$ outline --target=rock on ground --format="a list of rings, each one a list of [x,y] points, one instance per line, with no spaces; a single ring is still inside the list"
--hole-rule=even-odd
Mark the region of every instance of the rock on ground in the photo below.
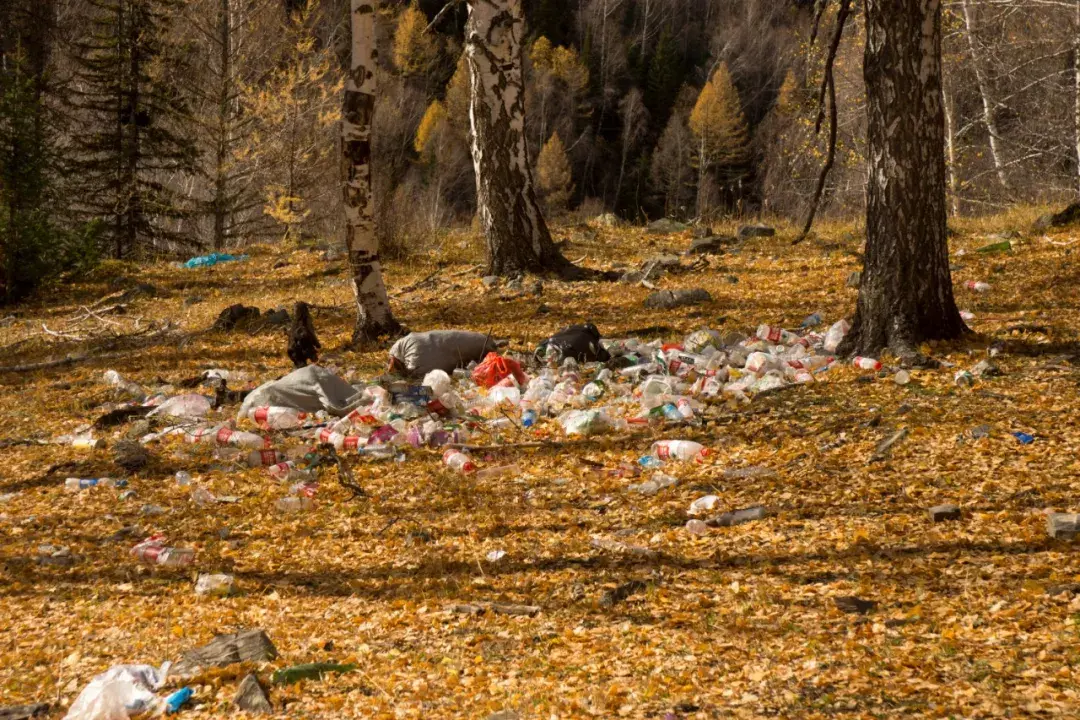
[[[134,473],[146,467],[150,459],[150,454],[141,444],[132,440],[121,440],[113,447],[114,464],[128,472]]]
[[[738,232],[738,236],[740,240],[762,237],[771,237],[775,235],[775,230],[773,227],[761,224],[749,225],[741,227]]]
[[[960,519],[961,513],[959,506],[951,504],[942,504],[929,508],[929,515],[932,521],[936,523],[947,521]]]
[[[716,254],[723,253],[730,244],[736,242],[736,238],[728,236],[711,236],[693,240],[687,251],[687,255]]]
[[[1048,533],[1051,537],[1056,539],[1071,540],[1075,539],[1080,532],[1080,514],[1074,513],[1052,513],[1047,516],[1047,529]]]
[[[697,288],[693,289],[664,290],[651,293],[644,301],[644,307],[652,309],[672,309],[685,306],[697,305],[713,301],[711,295],[704,289]]]
[[[667,218],[662,218],[649,223],[646,230],[651,234],[670,234],[680,232],[687,230],[689,226],[684,223]]]
[[[213,667],[222,667],[241,662],[265,662],[275,659],[278,655],[276,648],[263,630],[248,630],[237,633],[218,635],[207,644],[184,652],[182,658],[170,668],[169,675],[182,677],[194,675],[204,668]]]
[[[273,708],[265,689],[254,673],[250,673],[242,680],[232,702],[241,710],[257,714],[269,714],[273,712]]]

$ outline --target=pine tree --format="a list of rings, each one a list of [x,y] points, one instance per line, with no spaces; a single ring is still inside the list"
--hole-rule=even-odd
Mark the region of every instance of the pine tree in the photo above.
[[[165,228],[165,221],[183,216],[187,211],[168,177],[193,172],[195,147],[185,134],[190,116],[173,79],[183,72],[173,57],[165,62],[172,49],[167,43],[169,0],[86,0],[91,12],[89,36],[79,44],[78,92],[73,99],[85,130],[74,136],[79,154],[77,166],[85,183],[81,202],[87,215],[105,220],[105,232],[117,259],[127,256],[161,240],[186,240]]]
[[[718,168],[723,182],[730,183],[742,177],[746,171],[745,165],[749,160],[749,145],[747,125],[742,111],[738,93],[731,80],[726,64],[721,63],[711,78],[702,89],[689,118],[689,124],[698,142],[697,164],[699,173],[698,192],[698,215],[705,213],[707,180],[711,168]]]
[[[548,210],[553,213],[565,212],[574,190],[571,166],[564,146],[558,134],[554,133],[541,149],[537,162],[538,185]]]
[[[447,110],[443,102],[435,100],[427,108],[418,127],[414,140],[414,148],[418,154],[430,160],[432,147],[436,140],[437,135],[442,132],[445,127],[447,119]]]
[[[649,62],[644,94],[645,105],[653,119],[659,123],[666,123],[682,85],[682,60],[669,30],[665,29],[659,39],[651,59]]]
[[[280,31],[285,40],[277,69],[258,86],[246,88],[243,99],[245,109],[255,120],[255,129],[239,155],[242,160],[257,156],[263,166],[265,213],[284,228],[285,237],[300,240],[321,217],[316,211],[317,201],[324,195],[326,178],[335,149],[334,134],[341,117],[340,99],[344,84],[337,59],[331,49],[318,46],[312,30],[318,20],[317,3],[313,1],[286,21]]]
[[[404,76],[426,75],[434,69],[440,60],[441,52],[436,34],[426,32],[428,20],[416,1],[414,0],[400,16],[394,36],[393,49],[394,63]]]

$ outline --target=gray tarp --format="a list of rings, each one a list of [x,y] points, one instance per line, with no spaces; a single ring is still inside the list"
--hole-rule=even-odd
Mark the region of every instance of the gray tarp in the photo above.
[[[312,365],[296,370],[280,379],[266,383],[252,391],[245,400],[237,417],[243,418],[253,408],[268,406],[289,407],[312,413],[323,410],[335,416],[344,416],[353,410],[360,399],[360,391],[333,373],[319,366]]]
[[[448,373],[459,367],[464,367],[471,362],[482,360],[486,353],[496,350],[495,344],[488,335],[466,331],[439,330],[430,332],[412,333],[397,341],[390,349],[390,355],[401,362],[410,375],[420,377],[435,369],[440,369]]]

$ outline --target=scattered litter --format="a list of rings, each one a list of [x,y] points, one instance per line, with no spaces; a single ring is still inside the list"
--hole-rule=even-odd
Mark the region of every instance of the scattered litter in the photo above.
[[[157,534],[149,537],[132,548],[131,554],[142,562],[151,565],[160,565],[166,567],[186,567],[194,562],[194,550],[187,548],[167,547],[165,535]]]
[[[686,531],[692,535],[699,536],[703,536],[709,533],[709,527],[705,522],[698,519],[692,519],[687,522],[685,527]]]
[[[1029,445],[1035,443],[1035,437],[1029,434],[1022,432],[1013,432],[1012,434],[1021,444],[1025,445]]]
[[[693,515],[699,515],[714,510],[721,499],[715,495],[707,495],[692,502],[687,513]]]
[[[208,267],[223,263],[247,260],[248,255],[235,255],[224,253],[212,253],[207,255],[194,257],[183,263],[183,267],[189,269],[201,267]]]
[[[472,362],[477,362],[489,352],[495,350],[495,344],[488,335],[466,331],[441,330],[418,333],[411,333],[395,342],[389,352],[391,359],[391,369],[410,376],[425,376],[433,370],[439,369],[449,374],[455,369],[466,366]]]
[[[196,595],[227,596],[233,594],[235,590],[235,580],[232,575],[224,574],[200,574],[195,585],[195,591]]]
[[[503,550],[493,550],[488,553],[485,557],[489,563],[496,563],[501,560],[507,556],[507,552]]]
[[[317,662],[297,665],[274,672],[272,676],[272,683],[276,685],[289,685],[305,680],[321,680],[329,674],[342,674],[352,672],[359,667],[355,664],[344,664],[328,662]]]
[[[76,699],[63,720],[123,720],[140,715],[164,711],[164,703],[156,693],[163,685],[171,663],[166,663],[160,668],[144,665],[118,665],[93,678]]]
[[[963,285],[968,289],[980,293],[987,292],[991,289],[991,285],[982,281],[968,281]]]

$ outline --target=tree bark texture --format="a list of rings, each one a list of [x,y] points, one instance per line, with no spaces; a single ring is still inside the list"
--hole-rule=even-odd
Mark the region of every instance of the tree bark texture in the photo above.
[[[536,272],[554,271],[564,275],[572,274],[574,268],[555,247],[537,201],[526,145],[524,122],[524,87],[522,79],[522,45],[524,26],[521,0],[468,0],[469,15],[466,30],[465,56],[470,72],[470,108],[471,146],[477,186],[477,210],[486,239],[488,274],[508,276],[527,271]]]
[[[371,126],[375,100],[377,52],[375,42],[375,3],[370,0],[351,0],[351,55],[350,70],[346,78],[342,124],[342,146],[345,169],[344,203],[346,218],[346,246],[357,306],[357,316],[352,339],[354,346],[369,343],[381,335],[396,334],[401,328],[391,313],[378,253],[378,242],[375,230],[374,203],[371,185]]]
[[[945,130],[941,76],[941,0],[867,0],[864,69],[868,114],[867,242],[864,268],[853,327],[839,352],[873,355],[888,347],[904,361],[919,361],[917,345],[924,340],[955,338],[966,332],[953,298],[946,231]]]

